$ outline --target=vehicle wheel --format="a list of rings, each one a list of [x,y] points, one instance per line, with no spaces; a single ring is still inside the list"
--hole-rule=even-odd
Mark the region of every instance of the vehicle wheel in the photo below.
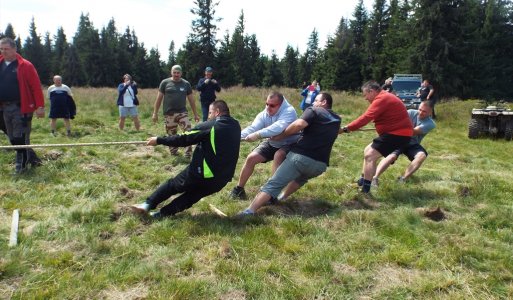
[[[512,140],[513,136],[513,122],[510,121],[507,125],[505,130],[504,135],[505,140],[510,141]]]
[[[468,138],[472,139],[476,139],[478,137],[479,133],[479,124],[478,120],[474,119],[471,119],[468,124]]]

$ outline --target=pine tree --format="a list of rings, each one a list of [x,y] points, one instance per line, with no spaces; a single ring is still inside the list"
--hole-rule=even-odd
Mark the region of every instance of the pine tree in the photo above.
[[[289,44],[285,50],[285,54],[281,64],[282,66],[282,72],[284,76],[284,85],[288,87],[296,87],[299,83],[298,74],[298,63],[299,51],[293,49]]]
[[[45,57],[45,53],[41,38],[37,33],[37,31],[35,23],[34,18],[32,18],[29,29],[29,36],[26,38],[25,43],[21,51],[23,56],[33,64],[37,71],[41,81],[45,81],[48,76],[48,71],[47,58]]]
[[[86,84],[95,87],[105,85],[102,81],[102,73],[100,65],[101,63],[101,55],[98,50],[101,46],[98,30],[94,28],[92,23],[89,18],[89,14],[81,14],[77,31],[73,39],[73,43],[80,59],[80,61],[87,78]]]
[[[66,36],[62,27],[57,28],[57,33],[54,37],[55,43],[54,41],[53,52],[52,69],[55,74],[62,74],[62,63],[64,59],[65,54],[69,47]]]
[[[200,54],[196,62],[197,67],[193,69],[198,69],[197,73],[193,74],[194,78],[201,77],[203,74],[204,67],[211,66],[215,59],[217,41],[216,37],[217,29],[216,23],[222,19],[215,17],[215,9],[219,2],[214,2],[211,0],[196,0],[193,2],[197,7],[190,10],[197,18],[192,21],[192,37],[197,44],[198,42]]]

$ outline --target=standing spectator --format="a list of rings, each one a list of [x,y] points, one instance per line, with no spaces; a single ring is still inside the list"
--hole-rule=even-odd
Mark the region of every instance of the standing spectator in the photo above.
[[[291,145],[297,141],[299,135],[293,135],[285,139],[277,141],[268,139],[283,132],[287,127],[291,123],[297,119],[297,115],[293,106],[289,104],[282,94],[277,92],[272,92],[267,96],[266,103],[266,108],[257,115],[251,125],[242,130],[241,135],[241,140],[252,142],[261,139],[265,139],[248,155],[240,173],[238,184],[231,192],[230,198],[246,200],[247,196],[244,187],[252,174],[256,164],[273,161],[272,170],[273,174],[284,159]]]
[[[208,117],[209,106],[216,98],[216,91],[220,92],[221,88],[217,80],[212,78],[213,74],[213,69],[210,67],[206,67],[205,72],[205,77],[200,79],[197,85],[197,89],[200,93],[200,100],[202,111],[203,121],[206,121]]]
[[[390,77],[386,79],[385,82],[382,87],[382,90],[392,93],[393,91],[393,87],[392,85],[393,81],[392,77]]]
[[[51,120],[50,124],[51,128],[52,135],[56,136],[56,122],[58,118],[63,118],[65,124],[67,136],[71,136],[71,130],[70,119],[73,119],[76,114],[76,107],[71,90],[68,86],[62,83],[62,77],[56,74],[53,78],[54,85],[51,85],[48,89],[48,96],[50,100],[50,110],[49,117]]]
[[[310,179],[318,176],[325,172],[328,166],[332,147],[337,137],[341,122],[341,117],[331,110],[333,101],[331,95],[327,93],[320,93],[316,98],[312,107],[307,108],[301,117],[289,125],[284,132],[272,139],[278,139],[292,135],[301,134],[299,141],[293,145],[285,160],[279,167],[274,174],[260,190],[248,208],[239,214],[242,216],[254,214],[258,208],[267,203],[277,201],[273,199],[283,200],[302,186]],[[284,187],[283,196],[278,196]]]
[[[428,156],[428,154],[424,147],[420,145],[421,141],[430,131],[436,127],[435,123],[431,118],[431,105],[430,101],[422,101],[417,111],[413,109],[408,110],[408,114],[413,126],[413,136],[408,144],[401,149],[396,150],[389,155],[379,163],[374,177],[372,181],[373,185],[378,186],[378,178],[390,165],[394,163],[401,154],[405,154],[411,162],[405,171],[403,175],[399,177],[399,182],[405,182],[412,174],[418,170]]]
[[[163,113],[165,121],[165,126],[167,134],[171,136],[176,135],[178,126],[180,126],[184,132],[191,129],[191,124],[188,117],[188,113],[186,107],[186,99],[188,99],[190,105],[196,122],[200,120],[196,110],[192,88],[189,82],[181,78],[182,74],[182,69],[180,65],[174,65],[171,69],[171,77],[163,80],[160,84],[158,93],[154,107],[152,118],[153,122],[158,122],[158,111],[162,102],[163,102]],[[192,146],[187,146],[185,150],[185,157],[190,159],[192,152]],[[177,155],[178,148],[174,146],[170,146],[169,148],[172,155]]]
[[[30,144],[31,123],[34,111],[39,119],[45,116],[44,106],[44,97],[39,77],[32,63],[25,59],[20,55],[16,53],[16,43],[10,38],[2,38],[0,41],[0,107],[3,112],[3,116],[8,137],[12,145],[23,145]],[[28,162],[33,166],[41,165],[41,161],[33,151],[26,149],[16,149],[15,172],[17,174],[21,173],[26,169]]]
[[[357,130],[372,121],[375,123],[376,130],[379,135],[373,142],[366,146],[364,150],[363,171],[358,183],[362,188],[362,192],[366,194],[370,193],[371,181],[376,171],[377,160],[381,157],[386,157],[395,150],[399,149],[408,144],[413,134],[413,127],[403,102],[396,96],[391,93],[383,91],[378,83],[374,81],[368,81],[362,87],[362,91],[365,98],[370,104],[365,113],[345,127],[341,128],[340,133],[346,133]]]
[[[131,206],[131,210],[136,213],[145,214],[154,209],[162,202],[166,200],[172,195],[181,194],[157,212],[151,215],[154,219],[173,215],[190,207],[202,198],[220,191],[233,177],[239,155],[241,129],[238,121],[231,117],[228,105],[222,100],[216,100],[209,107],[209,121],[198,124],[191,132],[185,134],[162,137],[153,137],[148,140],[148,145],[153,146],[161,144],[171,146],[186,146],[196,144],[193,156],[189,165],[174,178],[170,179],[162,185],[142,203]]]
[[[300,94],[304,97],[300,105],[300,107],[303,111],[307,108],[313,105],[313,101],[314,102],[317,95],[320,91],[320,87],[319,83],[315,80],[310,85],[303,89],[302,93]]]
[[[127,116],[131,116],[136,130],[140,130],[140,121],[138,117],[138,111],[137,106],[139,105],[139,101],[137,97],[138,90],[137,89],[137,85],[135,81],[133,81],[131,75],[125,74],[123,77],[123,83],[118,84],[118,95],[117,104],[119,108],[119,129],[123,131],[125,124],[125,120]]]
[[[435,90],[431,84],[430,84],[429,80],[425,79],[422,83],[417,92],[416,97],[420,98],[421,101],[431,101],[432,114],[432,118],[435,119],[436,118],[435,113],[434,107],[437,99],[434,97]]]

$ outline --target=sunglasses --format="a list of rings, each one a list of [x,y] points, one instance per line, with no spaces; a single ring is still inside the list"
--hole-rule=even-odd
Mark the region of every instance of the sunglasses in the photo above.
[[[274,104],[266,103],[266,107],[267,106],[271,108],[274,108],[280,105],[278,104]]]

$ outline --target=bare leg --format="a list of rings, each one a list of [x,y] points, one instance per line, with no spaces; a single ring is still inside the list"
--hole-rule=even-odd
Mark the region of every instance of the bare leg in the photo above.
[[[140,121],[138,117],[139,116],[134,116],[133,119],[134,125],[137,131],[141,130],[140,129]]]
[[[252,212],[255,212],[266,203],[271,199],[271,195],[268,194],[264,192],[259,192],[256,196],[255,198],[250,205],[249,208]]]
[[[427,157],[425,153],[421,151],[416,154],[414,159],[409,165],[405,171],[403,177],[405,180],[410,177],[413,173],[417,171],[423,163]]]
[[[296,192],[301,186],[294,180],[290,182],[289,183],[283,192],[281,199],[278,199],[281,201],[286,199],[292,194]]]
[[[50,124],[52,133],[53,132],[57,131],[56,130],[56,119],[54,118],[52,118]]]
[[[125,117],[120,117],[119,122],[119,129],[122,130],[124,129],[125,123]]]
[[[370,181],[376,172],[376,168],[377,160],[382,156],[379,152],[374,149],[369,145],[365,148],[364,153],[364,179]]]
[[[240,187],[244,187],[247,182],[252,174],[254,170],[256,164],[265,162],[265,158],[261,155],[255,152],[251,152],[246,159],[246,160],[241,170],[241,172],[239,177],[238,186]]]
[[[274,174],[277,169],[286,158],[287,153],[284,150],[280,149],[279,150],[275,152],[272,164],[272,171],[271,176]]]
[[[374,178],[378,178],[381,174],[385,172],[392,163],[394,163],[397,158],[397,155],[393,153],[392,153],[382,160],[380,162],[377,167],[376,172],[376,173],[374,176]]]
[[[67,132],[70,132],[71,130],[70,119],[68,119],[64,118],[64,121]]]

